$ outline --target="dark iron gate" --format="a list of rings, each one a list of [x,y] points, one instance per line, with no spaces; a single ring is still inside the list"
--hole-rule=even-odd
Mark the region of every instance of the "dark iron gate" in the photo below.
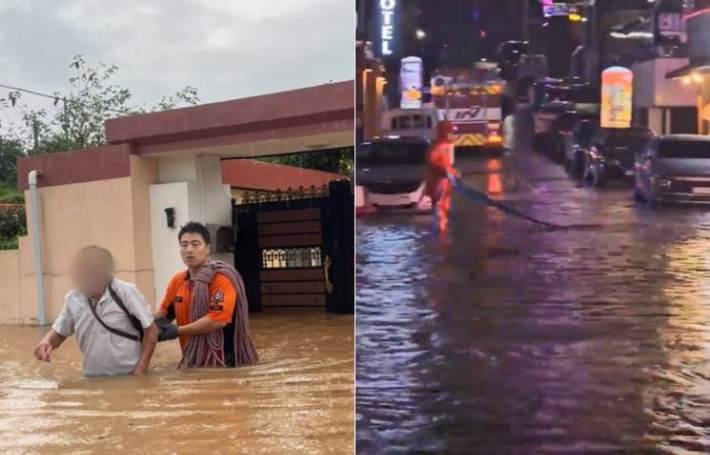
[[[237,230],[235,254],[235,266],[244,279],[251,311],[277,307],[323,307],[327,312],[350,313],[354,312],[354,204],[350,183],[346,181],[335,181],[321,187],[299,188],[295,190],[247,193],[242,203],[233,205],[233,219]]]

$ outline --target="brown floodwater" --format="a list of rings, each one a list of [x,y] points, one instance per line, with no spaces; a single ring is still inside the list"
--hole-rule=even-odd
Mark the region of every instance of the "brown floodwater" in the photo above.
[[[81,374],[81,356],[73,337],[53,354],[51,363],[37,362],[32,349],[48,328],[0,326],[0,454],[111,454],[240,454],[346,454],[354,451],[354,371],[353,316],[295,313],[256,314],[252,316],[252,331],[261,359],[258,365],[234,369],[177,370],[180,353],[177,342],[159,343],[148,376],[84,379]]]

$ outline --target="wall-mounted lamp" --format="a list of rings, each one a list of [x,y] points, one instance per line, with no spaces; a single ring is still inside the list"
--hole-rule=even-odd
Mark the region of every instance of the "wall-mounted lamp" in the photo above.
[[[167,219],[167,225],[170,229],[175,227],[175,209],[171,207],[170,208],[166,208],[165,211]]]

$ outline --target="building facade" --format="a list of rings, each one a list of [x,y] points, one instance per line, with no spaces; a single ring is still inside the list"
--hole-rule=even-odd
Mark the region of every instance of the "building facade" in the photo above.
[[[24,158],[18,161],[18,185],[26,191],[25,201],[30,201],[28,173],[38,171],[39,243],[41,247],[44,296],[38,296],[35,284],[38,277],[33,259],[33,232],[19,239],[19,249],[0,252],[0,284],[5,292],[0,299],[0,323],[30,324],[38,321],[38,303],[43,301],[48,323],[56,318],[63,304],[63,297],[70,287],[68,272],[71,258],[79,248],[91,244],[101,245],[114,253],[117,278],[136,283],[151,305],[158,303],[171,276],[183,268],[178,249],[177,234],[180,226],[190,220],[214,226],[232,226],[232,197],[229,185],[223,181],[222,158],[245,158],[352,147],[354,134],[353,120],[354,98],[353,81],[348,81],[286,92],[110,120],[105,125],[108,145],[97,148]],[[233,262],[233,253],[216,252],[217,258]],[[28,202],[28,227],[33,222]]]

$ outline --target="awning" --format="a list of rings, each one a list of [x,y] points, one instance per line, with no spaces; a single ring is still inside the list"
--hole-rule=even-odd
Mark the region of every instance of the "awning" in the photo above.
[[[666,74],[665,79],[674,79],[689,76],[693,73],[706,73],[710,72],[710,62],[691,62],[690,64],[683,66],[672,71]]]

